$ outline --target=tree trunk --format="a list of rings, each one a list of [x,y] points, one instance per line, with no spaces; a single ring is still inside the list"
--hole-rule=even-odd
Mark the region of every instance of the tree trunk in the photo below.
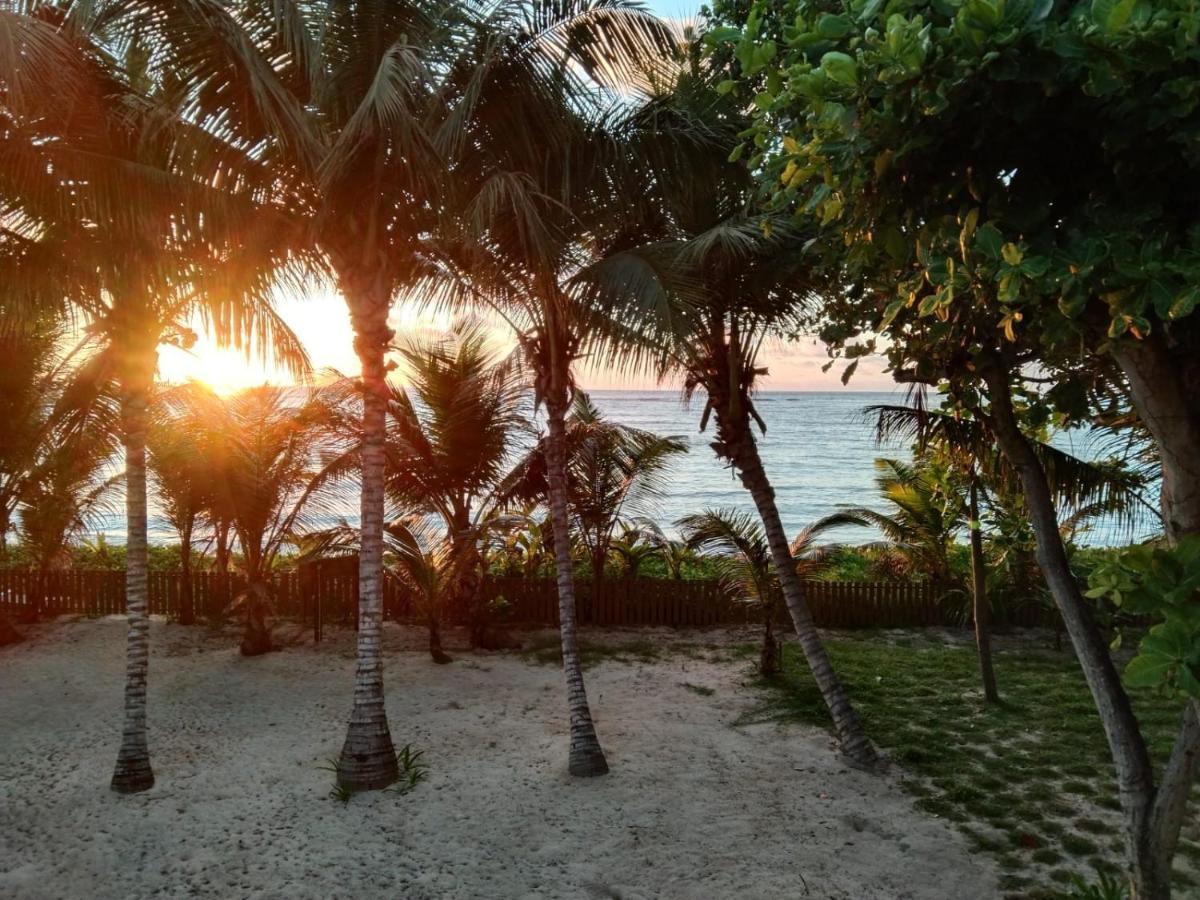
[[[780,669],[779,662],[778,645],[774,635],[773,627],[774,611],[774,601],[772,600],[765,605],[763,642],[760,653],[760,674],[765,678],[772,678],[779,674]]]
[[[193,592],[191,559],[192,553],[191,543],[194,524],[194,519],[189,517],[181,532],[181,549],[180,572],[181,577],[180,598],[179,625],[191,625],[195,623],[195,616]]]
[[[355,343],[362,367],[363,407],[361,462],[361,532],[359,562],[359,604],[356,675],[354,701],[345,742],[338,763],[337,782],[342,786],[355,791],[385,788],[398,778],[398,765],[385,710],[381,651],[381,600],[387,391],[385,355],[393,334],[387,323],[391,294],[384,289],[346,290],[356,336]]]
[[[1019,474],[1036,539],[1037,558],[1059,610],[1096,705],[1115,765],[1124,820],[1123,836],[1134,895],[1139,900],[1162,900],[1170,897],[1169,880],[1164,880],[1161,858],[1164,848],[1161,833],[1151,823],[1155,793],[1153,774],[1147,748],[1107,646],[1069,566],[1069,561],[1058,527],[1057,516],[1044,470],[1017,422],[1012,404],[1008,369],[997,359],[990,359],[982,367],[991,405],[990,426],[1006,459]],[[1173,841],[1166,858],[1173,856]]]
[[[728,447],[743,484],[751,494],[764,527],[777,577],[803,653],[829,711],[840,740],[842,753],[857,766],[873,769],[879,764],[879,758],[867,736],[820,638],[805,598],[803,584],[798,575],[771,487],[747,422],[743,428],[736,428],[730,423],[722,428],[723,433],[741,435],[735,444]]]
[[[151,350],[148,372],[144,370],[122,380],[122,420],[126,468],[126,601],[128,622],[123,736],[111,784],[112,789],[120,793],[135,793],[149,789],[154,783],[147,742],[146,705],[149,648],[146,454],[145,450],[148,398],[154,370],[154,354]]]
[[[1125,339],[1116,345],[1113,354],[1129,381],[1131,398],[1140,418],[1151,433],[1158,448],[1162,468],[1161,501],[1165,533],[1173,545],[1185,534],[1200,534],[1200,384],[1191,383],[1184,369],[1190,367],[1194,376],[1198,361],[1173,358],[1160,335],[1156,333],[1142,340]]]
[[[565,453],[566,437],[565,420],[568,402],[567,390],[554,388],[546,399],[548,419],[548,435],[546,451],[550,507],[553,529],[563,663],[567,686],[570,728],[569,773],[576,776],[593,776],[607,774],[608,766],[593,723],[586,694],[578,648],[575,596],[569,538]]]
[[[976,474],[971,472],[969,489],[970,547],[974,629],[985,700],[989,703],[998,703],[999,699],[992,658],[989,603],[986,593],[985,568],[978,498],[978,484]]]
[[[440,625],[436,611],[430,618],[428,623],[429,637],[429,649],[431,657],[436,664],[449,664],[453,659],[443,650],[440,635]]]

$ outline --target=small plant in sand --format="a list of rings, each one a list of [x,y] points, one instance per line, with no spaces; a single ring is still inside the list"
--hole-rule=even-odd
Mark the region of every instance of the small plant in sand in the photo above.
[[[1127,884],[1120,880],[1103,873],[1099,873],[1099,879],[1095,882],[1089,882],[1077,875],[1073,875],[1071,879],[1071,886],[1066,896],[1072,900],[1128,900],[1130,895]]]
[[[420,783],[428,777],[428,766],[421,761],[424,751],[414,750],[413,750],[410,743],[397,752],[397,762],[399,773],[398,780],[392,791],[400,795],[404,795],[410,792]]]
[[[355,790],[337,780],[338,767],[337,766],[337,760],[333,758],[326,759],[326,764],[319,767],[322,771],[332,772],[335,777],[335,782],[329,793],[329,797],[346,805],[354,795]]]

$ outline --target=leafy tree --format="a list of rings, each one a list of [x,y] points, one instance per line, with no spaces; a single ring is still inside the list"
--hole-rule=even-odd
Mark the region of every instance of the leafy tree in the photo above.
[[[1200,529],[1200,418],[1197,406],[1197,230],[1188,192],[1200,161],[1185,136],[1196,126],[1196,64],[1192,50],[1200,21],[1190,3],[916,3],[900,9],[877,4],[796,1],[781,10],[761,2],[713,36],[731,48],[731,89],[755,91],[755,123],[746,144],[768,201],[827,226],[823,248],[844,289],[827,297],[823,335],[847,357],[872,352],[878,335],[898,378],[945,385],[953,404],[983,421],[1020,480],[1037,537],[1039,561],[1089,681],[1118,770],[1131,882],[1138,897],[1168,897],[1170,864],[1200,746],[1200,697],[1186,702],[1176,750],[1158,779],[1102,636],[1072,574],[1045,468],[1030,440],[1048,420],[1075,421],[1116,406],[1132,408],[1154,437],[1163,466],[1163,518],[1172,544]],[[1197,635],[1176,618],[1166,644],[1182,651]],[[765,33],[780,34],[767,58]]]

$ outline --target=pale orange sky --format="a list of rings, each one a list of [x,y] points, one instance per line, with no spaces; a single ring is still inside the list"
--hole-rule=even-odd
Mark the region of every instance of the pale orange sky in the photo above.
[[[315,369],[333,368],[350,375],[359,372],[352,344],[352,331],[344,301],[333,291],[314,294],[302,299],[289,298],[279,301],[279,312],[306,346]],[[847,388],[840,385],[841,362],[827,373],[820,371],[827,358],[821,342],[811,339],[800,342],[779,343],[765,349],[764,364],[771,370],[762,387],[767,390],[890,390],[894,386],[890,377],[882,373],[882,360],[871,358],[863,360]],[[281,371],[246,360],[241,352],[219,349],[203,334],[190,352],[164,347],[160,354],[160,375],[165,381],[178,382],[194,377],[223,392],[270,382],[289,383],[293,380]],[[451,324],[451,317],[421,310],[414,304],[398,304],[391,317],[392,326],[400,336],[421,331],[440,334]],[[584,364],[579,373],[582,385],[589,389],[653,389],[658,386],[649,378],[634,379],[609,371],[591,369]],[[498,345],[510,347],[514,344],[506,327],[498,325],[495,330]]]

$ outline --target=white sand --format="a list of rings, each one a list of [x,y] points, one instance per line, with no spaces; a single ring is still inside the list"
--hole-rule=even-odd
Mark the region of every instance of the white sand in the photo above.
[[[587,672],[592,704],[613,771],[607,778],[574,781],[565,772],[565,714],[560,672],[510,654],[457,654],[453,665],[439,667],[410,645],[421,638],[387,627],[387,706],[396,743],[424,749],[431,776],[411,794],[360,794],[345,806],[327,797],[332,777],[318,767],[339,751],[352,688],[352,634],[333,631],[321,647],[298,646],[257,659],[239,658],[233,638],[156,622],[152,628],[149,741],[158,784],[146,794],[120,798],[107,788],[119,741],[124,631],[120,620],[51,623],[27,630],[29,642],[0,651],[0,898],[278,897],[501,898],[984,898],[996,896],[996,872],[948,824],[916,811],[895,780],[849,770],[832,754],[827,734],[797,726],[731,726],[757,700],[742,663],[704,661],[674,653],[656,664],[605,662]],[[686,689],[685,682],[714,688],[710,697]]]

